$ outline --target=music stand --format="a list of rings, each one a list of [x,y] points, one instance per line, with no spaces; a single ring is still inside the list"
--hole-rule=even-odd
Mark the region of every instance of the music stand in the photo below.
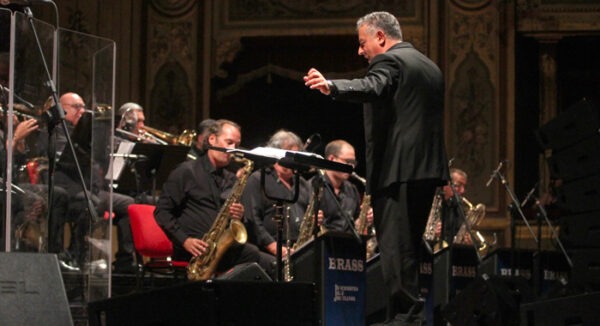
[[[152,197],[154,202],[157,185],[164,183],[173,169],[179,164],[185,160],[189,151],[189,147],[176,145],[164,145],[140,143],[132,143],[125,142],[120,144],[118,152],[114,154],[115,160],[112,171],[112,175],[108,172],[105,178],[108,180],[112,179],[116,185],[116,189],[120,192],[134,192],[139,195],[142,189],[152,189]]]
[[[252,150],[230,149],[224,149],[211,147],[211,149],[219,150],[241,156],[254,161],[261,167],[261,189],[267,198],[276,202],[274,219],[277,226],[277,233],[276,240],[277,244],[276,265],[276,281],[282,281],[282,264],[283,206],[284,203],[296,203],[299,193],[299,173],[307,171],[311,169],[325,169],[348,173],[352,173],[353,169],[351,165],[345,164],[324,159],[323,157],[314,153],[294,151],[272,148],[262,147],[258,147]],[[265,186],[265,166],[274,164],[275,162],[283,166],[294,170],[294,192],[292,196],[287,198],[281,198],[268,193]],[[315,220],[317,217],[317,211],[315,211]],[[362,241],[359,236],[358,241]],[[316,233],[316,227],[313,233]],[[315,227],[318,224],[314,223]]]

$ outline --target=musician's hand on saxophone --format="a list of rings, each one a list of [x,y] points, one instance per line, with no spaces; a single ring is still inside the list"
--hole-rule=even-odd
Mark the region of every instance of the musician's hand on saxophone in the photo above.
[[[232,218],[239,220],[243,220],[242,219],[244,215],[244,207],[241,203],[237,202],[236,202],[232,204],[229,209],[229,213],[231,214],[231,218]]]
[[[322,210],[318,210],[317,217],[317,225],[319,226],[323,225],[324,217],[324,212]]]
[[[365,216],[366,218],[366,227],[362,228],[363,230],[363,235],[369,235],[369,231],[371,226],[373,225],[374,217],[373,211],[372,207],[369,207],[367,212]],[[361,222],[359,218],[358,218],[356,219],[355,220],[355,229],[357,230],[361,229]],[[361,208],[362,210],[362,206],[361,204]]]
[[[186,250],[195,257],[206,252],[208,245],[206,242],[200,239],[189,237],[183,242],[183,246],[185,250]]]
[[[277,242],[273,242],[268,245],[267,245],[265,249],[270,253],[275,256],[277,253]],[[287,249],[284,245],[282,248],[282,258],[284,258],[287,256],[288,252],[288,247]],[[290,251],[291,253],[291,248]]]

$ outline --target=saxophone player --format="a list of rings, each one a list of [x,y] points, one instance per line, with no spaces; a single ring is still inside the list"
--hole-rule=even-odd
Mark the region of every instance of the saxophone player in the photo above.
[[[157,222],[173,242],[173,258],[177,260],[189,260],[193,257],[206,253],[208,244],[202,238],[210,229],[218,214],[222,205],[227,199],[236,181],[235,174],[225,169],[230,164],[231,154],[207,148],[207,145],[224,148],[236,148],[241,143],[241,128],[236,122],[222,119],[216,121],[205,140],[205,152],[196,160],[190,160],[186,161],[173,170],[164,184],[154,214]],[[221,272],[241,263],[256,262],[272,276],[274,257],[260,252],[256,246],[248,243],[242,244],[234,243],[221,258],[215,272]],[[248,222],[244,205],[245,200],[243,196],[239,202],[234,202],[229,208],[229,213],[232,219]]]
[[[361,197],[357,188],[349,179],[351,174],[347,173],[328,170],[325,171],[325,185],[330,190],[324,189],[319,206],[324,218],[320,224],[327,230],[350,233],[352,227],[358,229],[358,217],[361,207]],[[357,164],[354,147],[351,144],[344,140],[334,140],[327,144],[324,151],[324,157],[329,160],[351,165],[355,168]],[[367,229],[373,222],[373,213],[372,208],[369,208],[366,216],[367,222]],[[354,221],[354,225],[349,225],[347,216]]]
[[[462,198],[466,190],[468,180],[468,176],[466,172],[457,168],[451,168],[450,170],[451,180],[452,184],[445,185],[442,189],[444,199],[441,204],[441,219],[438,220],[435,227],[436,238],[444,241],[449,244],[454,242],[454,237],[462,225],[462,220],[457,211],[457,204],[461,204],[455,202],[451,186],[453,185],[456,192],[460,199]],[[462,244],[471,244],[470,236],[466,236],[464,239]]]
[[[277,247],[277,225],[275,219],[274,201],[267,198],[261,190],[260,170],[250,176],[245,191],[251,199],[251,212],[253,223],[253,232],[249,232],[249,241],[256,243],[260,249],[272,255],[276,255]],[[298,200],[294,203],[285,205],[289,208],[289,220],[284,222],[283,243],[288,243],[287,235],[289,235],[289,244],[295,243],[304,214],[309,202],[311,191],[311,186],[304,178],[298,177],[299,189]],[[293,170],[276,163],[265,170],[265,191],[271,195],[281,198],[292,198],[295,179]],[[305,148],[299,136],[290,131],[282,129],[274,133],[267,142],[267,147],[297,151]],[[282,249],[282,256],[287,257],[288,249],[285,245]]]

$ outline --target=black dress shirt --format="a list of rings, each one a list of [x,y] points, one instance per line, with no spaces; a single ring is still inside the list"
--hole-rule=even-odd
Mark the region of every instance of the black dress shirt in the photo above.
[[[338,194],[336,195],[332,186],[328,178],[326,178],[326,189],[324,186],[319,204],[319,209],[323,211],[324,217],[323,226],[330,231],[337,231],[350,233],[354,225],[348,225],[348,217],[352,222],[357,217],[360,211],[360,195],[355,185],[348,181],[344,181],[341,186]]]
[[[185,161],[173,170],[164,184],[155,211],[155,217],[158,224],[162,227],[173,242],[175,251],[185,251],[182,246],[183,242],[189,237],[200,238],[210,229],[223,204],[228,197],[237,177],[234,174],[224,169],[215,169],[205,154],[197,160]]]
[[[253,233],[250,237],[250,241],[256,243],[259,247],[264,249],[265,247],[276,240],[277,232],[277,225],[274,219],[275,213],[274,205],[276,202],[267,198],[262,190],[260,181],[261,171],[255,171],[249,178],[245,193],[248,197],[249,203],[252,207],[251,212],[253,224]],[[297,239],[300,226],[312,192],[310,185],[306,180],[300,177],[298,200],[294,203],[285,205],[290,208],[289,212],[290,240],[293,242]],[[290,190],[280,181],[274,169],[270,168],[265,170],[265,187],[268,194],[273,197],[282,198],[293,198],[294,187]],[[284,231],[282,240],[287,240],[287,232]],[[284,214],[287,214],[287,210],[284,206]]]

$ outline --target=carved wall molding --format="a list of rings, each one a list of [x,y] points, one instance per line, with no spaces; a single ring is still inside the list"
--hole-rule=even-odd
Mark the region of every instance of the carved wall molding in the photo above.
[[[530,34],[543,33],[567,33],[574,34],[581,33],[600,32],[600,3],[596,0],[580,0],[576,1],[564,0],[516,0],[517,30],[519,32]]]
[[[449,157],[454,157],[453,166],[463,169],[469,174],[469,199],[475,202],[481,202],[487,205],[489,216],[505,217],[505,196],[498,183],[488,188],[484,187],[490,172],[496,167],[499,160],[510,156],[508,143],[513,135],[507,130],[506,114],[512,110],[512,106],[501,107],[501,98],[506,97],[507,82],[500,73],[512,69],[507,66],[506,49],[504,31],[505,25],[503,13],[504,7],[500,4],[500,0],[482,1],[463,1],[453,0],[445,9],[446,24],[445,46],[448,50],[444,69],[446,74],[447,86],[446,105],[447,115],[446,122],[447,148]]]
[[[187,12],[191,11],[198,1],[194,0],[151,0],[150,2],[157,14],[164,16],[179,16],[183,15]]]
[[[170,132],[177,133],[184,129],[194,127],[196,111],[189,109],[196,107],[197,103],[198,75],[197,75],[199,60],[197,55],[200,48],[198,44],[198,34],[201,30],[199,24],[199,5],[197,1],[162,1],[154,0],[147,7],[146,46],[145,56],[146,68],[146,107],[148,124]]]
[[[214,3],[214,30],[215,36],[220,36],[233,34],[254,35],[302,35],[313,33],[348,34],[355,33],[355,20],[368,12],[379,10],[388,10],[399,18],[403,24],[423,25],[424,2],[409,0],[348,0],[344,1],[334,0],[275,0],[269,1],[225,0]]]
[[[356,35],[355,23],[357,19],[368,12],[376,10],[387,10],[397,16],[401,24],[405,39],[427,55],[429,51],[430,45],[427,20],[429,7],[428,2],[408,0],[386,0],[378,1],[350,0],[341,2],[336,0],[281,0],[267,1],[226,0],[213,2],[211,7],[212,13],[211,33],[212,45],[210,72],[211,77],[226,77],[226,72],[221,69],[221,65],[234,59],[236,54],[242,50],[240,39],[247,37],[328,35]]]

